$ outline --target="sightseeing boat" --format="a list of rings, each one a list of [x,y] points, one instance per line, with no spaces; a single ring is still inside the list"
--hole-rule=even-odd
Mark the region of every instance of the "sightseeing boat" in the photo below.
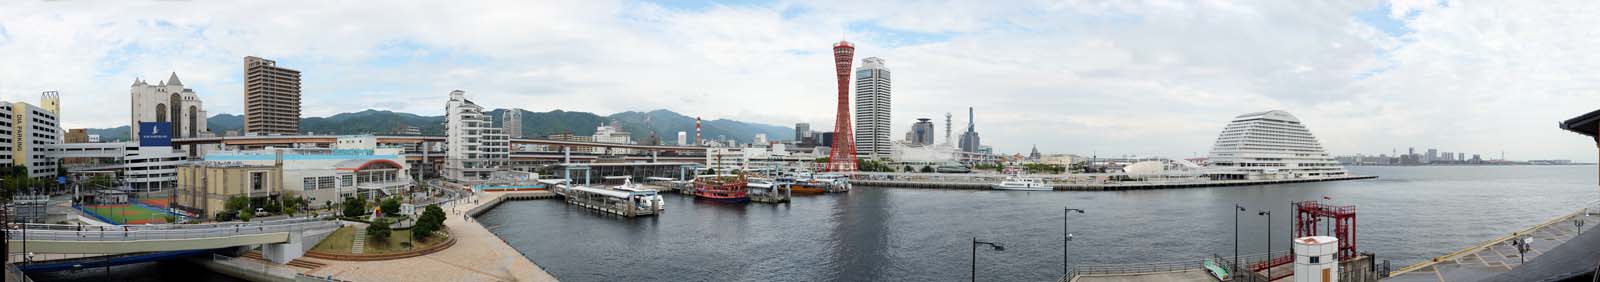
[[[725,202],[733,202],[740,203],[749,201],[746,179],[742,176],[730,175],[707,175],[697,177],[694,182],[694,188],[691,194],[696,197]]]
[[[1003,190],[1014,190],[1037,191],[1046,191],[1053,190],[1053,187],[1043,181],[1042,179],[1038,178],[1025,177],[1018,175],[1013,175],[1008,177],[1000,183],[994,185],[992,189]]]

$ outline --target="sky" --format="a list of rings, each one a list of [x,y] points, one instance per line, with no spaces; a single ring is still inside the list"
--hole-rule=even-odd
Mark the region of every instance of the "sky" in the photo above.
[[[1557,122],[1600,108],[1600,35],[1600,1],[1544,1],[1534,5],[1519,1],[968,1],[586,1],[398,1],[375,5],[365,1],[10,1],[0,11],[0,100],[37,103],[40,91],[61,91],[65,128],[126,126],[129,86],[136,78],[157,82],[174,72],[199,94],[210,114],[241,112],[243,56],[262,56],[303,73],[303,113],[312,117],[372,109],[441,116],[450,90],[460,89],[486,107],[607,113],[664,109],[711,119],[723,118],[787,126],[806,121],[819,131],[831,130],[837,102],[830,47],[844,39],[857,45],[856,58],[881,57],[893,72],[893,137],[902,137],[917,117],[933,118],[941,130],[945,113],[955,114],[956,136],[967,123],[966,108],[975,108],[977,132],[999,152],[1026,153],[1032,145],[1047,153],[1185,157],[1205,155],[1221,129],[1236,114],[1277,109],[1297,115],[1333,155],[1431,149],[1514,159],[1596,160],[1594,141],[1556,128]]]

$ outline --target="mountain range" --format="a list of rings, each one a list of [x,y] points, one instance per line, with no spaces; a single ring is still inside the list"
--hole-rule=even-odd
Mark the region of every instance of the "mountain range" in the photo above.
[[[676,132],[682,131],[689,135],[688,139],[693,143],[695,118],[666,110],[657,110],[646,112],[629,111],[603,116],[586,112],[555,110],[548,112],[522,111],[522,131],[525,138],[536,138],[559,133],[570,133],[581,136],[593,135],[600,125],[618,123],[635,141],[643,142],[654,132],[664,144],[676,144]],[[338,114],[326,117],[311,117],[301,119],[301,132],[308,134],[337,135],[356,134],[396,134],[408,127],[415,127],[424,135],[444,135],[445,116],[425,116],[407,113],[368,109],[364,111]],[[768,140],[792,140],[794,136],[793,127],[788,127],[723,119],[702,121],[702,137],[708,139],[718,139],[720,135],[742,143],[751,143],[757,133],[766,133]],[[243,115],[220,114],[207,118],[207,127],[213,132],[241,131],[243,124]],[[89,128],[87,134],[97,134],[106,142],[129,140],[129,126],[112,128]],[[500,125],[505,111],[518,109],[496,109],[487,113]]]

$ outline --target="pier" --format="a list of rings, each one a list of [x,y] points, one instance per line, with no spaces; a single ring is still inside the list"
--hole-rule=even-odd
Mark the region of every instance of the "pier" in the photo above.
[[[1369,179],[1374,179],[1378,176],[1348,176],[1309,178],[1254,180],[1217,180],[1201,179],[1177,181],[1112,181],[1108,180],[1084,181],[1078,176],[1052,175],[1028,175],[1032,177],[1041,177],[1057,191],[1109,191],[1236,186],[1278,184]],[[953,189],[992,189],[993,185],[999,182],[1007,176],[998,174],[939,174],[917,173],[863,173],[851,178],[850,183],[854,185],[882,187]]]
[[[580,187],[558,187],[556,191],[564,197],[567,203],[603,212],[626,217],[649,216],[662,212],[664,208],[657,191],[648,189],[632,190],[615,190],[578,186]]]
[[[1591,227],[1600,222],[1600,217],[1589,215],[1600,214],[1600,209],[1586,208],[1550,220],[1531,227],[1419,263],[1394,270],[1384,281],[1405,282],[1418,281],[1441,282],[1457,282],[1480,281],[1512,270],[1523,265],[1524,261],[1531,262],[1543,254],[1559,248],[1562,244],[1576,237],[1583,232],[1593,232]],[[1532,242],[1525,253],[1518,250],[1519,241]]]

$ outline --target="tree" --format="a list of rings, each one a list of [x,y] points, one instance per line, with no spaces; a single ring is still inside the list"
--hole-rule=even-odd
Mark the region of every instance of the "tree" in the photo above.
[[[391,197],[383,200],[380,205],[381,211],[385,216],[393,216],[399,213],[401,203],[398,197]]]
[[[168,215],[164,215],[163,218],[164,219],[166,223],[176,223],[177,221],[177,217],[169,214]]]
[[[228,211],[237,211],[246,209],[249,207],[250,203],[249,199],[245,197],[241,196],[233,196],[228,198],[225,202],[224,209]]]
[[[342,214],[347,217],[359,217],[366,214],[366,205],[365,201],[358,198],[347,198],[342,205]]]
[[[905,172],[915,172],[915,170],[912,166],[908,165],[906,165],[903,169],[902,171]]]
[[[248,211],[242,210],[241,210],[237,212],[238,216],[239,219],[243,221],[248,222],[254,217],[253,213]]]
[[[367,228],[367,235],[372,238],[378,241],[386,241],[391,233],[390,223],[387,220],[379,219],[373,221]]]
[[[431,236],[437,231],[442,229],[446,215],[441,208],[436,205],[430,205],[424,208],[424,212],[417,220],[411,231],[414,238],[422,239],[426,239]]]
[[[934,173],[935,171],[935,169],[933,167],[925,165],[921,170],[921,172],[926,173]]]

